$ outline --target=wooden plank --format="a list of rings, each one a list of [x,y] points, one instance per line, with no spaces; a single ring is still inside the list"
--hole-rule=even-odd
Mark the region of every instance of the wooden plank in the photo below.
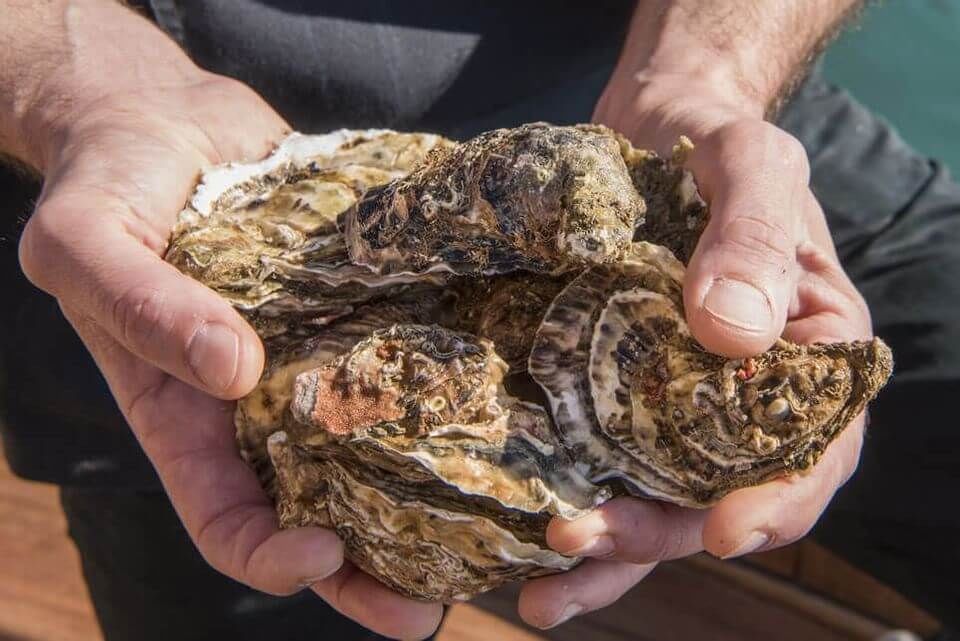
[[[12,476],[0,452],[0,639],[7,641],[103,641],[81,573],[79,557],[66,533],[66,523],[61,511],[56,487],[48,485],[24,482]]]
[[[532,630],[516,614],[517,585],[452,608],[439,635],[440,641],[585,641],[691,641],[695,640],[728,641],[775,638],[781,641],[854,641],[862,637],[828,619],[814,617],[785,595],[798,591],[786,581],[775,579],[777,588],[771,591],[767,569],[751,569],[742,565],[722,564],[723,568],[740,567],[746,574],[719,571],[699,560],[663,563],[651,576],[617,603],[548,631]],[[0,638],[4,641],[103,641],[81,575],[78,556],[67,535],[55,487],[14,479],[0,457]],[[828,557],[801,558],[796,549],[769,566],[790,577],[795,575],[840,587],[845,575],[831,574],[838,565]],[[845,611],[824,599],[829,611]]]
[[[725,576],[703,570],[696,562],[681,561],[662,564],[643,582],[618,602],[602,610],[577,618],[554,629],[536,633],[551,641],[689,641],[707,639],[714,641],[742,641],[746,639],[777,639],[781,641],[855,641],[864,637],[853,636],[846,630],[838,630],[777,599],[743,588],[740,582]],[[511,586],[477,598],[472,604],[523,630],[524,625],[515,612],[518,586]],[[458,612],[455,607],[450,613],[451,625],[455,625]],[[749,574],[765,577],[760,571],[743,568]],[[878,633],[887,630],[882,626],[877,626]],[[440,641],[455,641],[454,636]]]
[[[792,611],[850,638],[865,641],[872,641],[889,631],[890,627],[875,619],[861,614],[780,578],[760,572],[743,563],[720,561],[707,555],[700,555],[689,560],[700,571],[722,577],[742,590],[784,606],[789,607]]]
[[[519,619],[511,621],[471,603],[461,603],[451,607],[437,636],[437,641],[488,641],[492,640],[515,641],[547,641],[547,637],[519,622]]]
[[[923,637],[933,637],[942,627],[937,619],[894,589],[824,548],[811,540],[804,540],[797,544],[769,552],[746,557],[747,562],[784,577],[832,600],[894,627],[915,631]]]

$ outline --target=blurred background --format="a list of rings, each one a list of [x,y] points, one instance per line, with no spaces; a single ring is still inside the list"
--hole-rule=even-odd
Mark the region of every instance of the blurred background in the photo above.
[[[546,633],[525,628],[514,615],[515,590],[490,594],[471,604],[454,606],[440,634],[441,641],[566,639],[610,641],[642,640],[659,641],[771,639],[786,640],[869,640],[900,641],[941,638],[940,623],[901,594],[809,541],[732,564],[701,557],[663,565],[642,585],[614,606]],[[858,24],[842,36],[828,51],[823,62],[826,76],[895,125],[909,143],[960,173],[960,0],[889,0],[872,4]],[[55,487],[16,480],[4,463],[0,451],[0,641],[96,641],[101,639],[80,573],[79,562],[68,539]]]
[[[871,2],[861,21],[831,46],[824,59],[825,75],[832,82],[846,89],[860,101],[895,125],[906,140],[918,150],[947,164],[955,177],[960,173],[960,75],[957,70],[960,57],[960,3],[956,0],[884,0]]]

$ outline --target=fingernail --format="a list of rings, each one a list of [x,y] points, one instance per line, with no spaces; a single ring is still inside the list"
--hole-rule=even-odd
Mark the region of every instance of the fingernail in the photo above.
[[[583,545],[577,548],[562,553],[569,556],[603,557],[612,554],[615,549],[615,542],[612,536],[606,535],[599,535],[590,539]]]
[[[549,629],[558,626],[584,611],[584,607],[577,603],[569,603],[561,612],[558,618],[552,622],[542,627],[542,629]]]
[[[738,546],[732,551],[721,557],[723,559],[728,559],[743,556],[754,552],[767,545],[770,540],[770,536],[764,532],[754,531]]]
[[[203,325],[193,336],[188,347],[188,364],[195,376],[211,391],[226,391],[236,378],[239,358],[239,338],[233,330],[221,323],[211,322]]]
[[[741,281],[724,278],[714,280],[703,301],[703,307],[710,314],[721,321],[734,327],[753,332],[764,332],[769,330],[773,321],[773,315],[770,303],[765,294],[753,285]]]
[[[336,572],[336,568],[334,570],[321,575],[319,575],[301,580],[300,585],[304,588],[308,588],[326,579],[334,573]]]

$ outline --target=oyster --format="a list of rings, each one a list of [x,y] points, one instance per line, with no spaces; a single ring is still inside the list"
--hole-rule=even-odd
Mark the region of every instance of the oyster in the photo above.
[[[892,373],[890,350],[879,339],[842,344],[800,346],[780,340],[772,349],[752,359],[729,359],[706,352],[693,338],[684,320],[681,284],[684,267],[662,246],[636,242],[622,262],[593,267],[580,274],[556,297],[536,333],[529,359],[529,372],[547,393],[558,431],[576,459],[589,468],[593,482],[617,478],[633,493],[692,507],[710,505],[729,491],[814,465],[832,439],[859,413]]]
[[[355,563],[391,586],[413,596],[447,601],[465,598],[504,581],[573,567],[575,561],[548,549],[544,532],[550,515],[577,516],[609,496],[609,491],[592,484],[580,473],[556,436],[545,408],[513,398],[502,386],[508,365],[495,354],[492,342],[432,325],[399,324],[377,332],[328,365],[298,376],[289,408],[295,420],[315,429],[303,438],[291,440],[284,431],[271,434],[267,445],[279,476],[278,507],[282,526],[317,524],[336,528]]]
[[[324,136],[290,135],[270,157],[259,163],[244,165],[230,164],[208,171],[180,216],[166,259],[184,272],[211,287],[244,313],[265,339],[276,336],[301,337],[311,329],[351,313],[360,304],[395,294],[410,283],[441,282],[440,277],[381,277],[350,262],[344,237],[337,226],[337,217],[369,189],[405,175],[433,149],[453,145],[438,135],[408,134],[371,130],[367,131],[340,131]]]
[[[487,133],[459,145],[438,136],[381,131],[341,131],[321,136],[293,135],[262,163],[221,166],[206,173],[175,231],[166,259],[229,299],[264,337],[268,360],[260,385],[236,405],[237,436],[243,454],[275,502],[283,528],[317,524],[337,530],[352,562],[393,588],[418,599],[462,600],[508,581],[569,569],[579,561],[551,551],[544,538],[551,517],[575,518],[620,493],[704,508],[736,488],[809,467],[887,381],[893,362],[882,340],[805,347],[784,342],[751,359],[728,359],[705,352],[684,323],[681,286],[684,267],[707,220],[707,209],[683,163],[691,143],[682,138],[670,160],[632,147],[625,138],[601,126],[558,127],[536,123]]]
[[[344,217],[351,260],[378,273],[412,270],[421,271],[436,267],[467,274],[496,274],[519,270],[554,271],[575,260],[603,262],[616,259],[632,240],[634,224],[644,211],[644,202],[633,185],[617,138],[601,127],[554,127],[539,123],[488,132],[462,144],[432,154],[407,177],[370,190]]]

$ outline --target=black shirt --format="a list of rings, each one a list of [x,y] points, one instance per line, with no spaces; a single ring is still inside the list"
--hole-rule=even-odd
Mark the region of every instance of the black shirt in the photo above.
[[[593,105],[620,50],[635,2],[620,0],[561,2],[554,0],[486,0],[482,2],[437,0],[354,0],[349,2],[326,0],[192,0],[188,2],[150,0],[160,24],[182,44],[197,63],[206,68],[247,82],[301,131],[323,131],[333,128],[382,126],[400,129],[426,129],[456,136],[471,132],[471,123],[496,120],[498,115],[526,102],[537,104],[539,119],[556,121],[588,117]],[[601,79],[591,85],[595,95],[586,95],[585,113],[565,107],[562,100],[546,106],[542,96],[593,75]]]
[[[318,132],[340,127],[381,127],[436,131],[459,139],[495,127],[542,119],[560,124],[587,121],[619,54],[634,4],[628,0],[561,2],[554,0],[487,0],[483,2],[442,0],[141,0],[140,7],[174,37],[201,67],[242,80],[254,88],[299,131]],[[122,487],[156,487],[158,483],[89,355],[61,314],[55,300],[31,287],[21,275],[16,256],[17,231],[39,187],[0,167],[0,261],[3,295],[0,304],[0,423],[6,455],[15,471],[28,478],[74,485]]]

